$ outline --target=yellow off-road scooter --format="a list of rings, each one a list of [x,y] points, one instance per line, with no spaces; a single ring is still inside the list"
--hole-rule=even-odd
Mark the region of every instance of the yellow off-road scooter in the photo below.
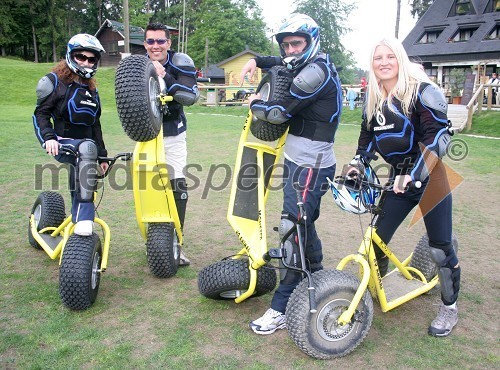
[[[241,249],[235,254],[208,266],[201,270],[198,277],[198,286],[201,294],[212,299],[234,299],[237,304],[248,298],[263,295],[273,290],[276,285],[276,270],[265,260],[268,250],[266,231],[266,218],[265,205],[269,196],[272,174],[279,161],[287,135],[288,124],[275,125],[254,118],[249,111],[240,137],[227,215],[228,220],[242,245]],[[290,78],[280,73],[285,67],[272,67],[262,80],[257,89],[263,100],[282,95],[288,90],[291,82]]]
[[[129,138],[137,142],[133,154],[132,169],[133,187],[136,218],[140,232],[146,243],[147,257],[150,270],[155,276],[164,278],[174,276],[178,269],[180,258],[180,248],[183,242],[183,235],[175,201],[169,178],[164,149],[162,127],[163,116],[167,109],[167,102],[172,101],[172,96],[167,96],[164,80],[158,76],[152,62],[146,56],[138,55],[132,55],[122,60],[117,68],[115,84],[115,93],[118,112],[123,129]]]
[[[381,185],[375,173],[368,163],[364,162],[365,174],[364,179],[354,186],[360,189],[358,201],[362,207],[366,207],[372,218],[357,252],[343,258],[335,270],[322,270],[311,274],[314,283],[315,307],[308,304],[310,293],[310,285],[306,278],[299,284],[290,297],[286,312],[286,323],[289,334],[300,349],[311,356],[320,359],[329,359],[346,355],[355,349],[367,335],[372,323],[373,315],[373,297],[377,299],[383,312],[391,310],[433,289],[438,283],[438,267],[431,257],[427,234],[422,237],[412,253],[401,261],[377,234],[376,222],[381,213],[381,209],[387,191],[392,191],[392,184]],[[382,277],[374,250],[376,244],[394,265],[394,269]],[[359,268],[359,277],[343,269],[351,263],[357,264]],[[337,185],[348,186],[345,178],[339,177],[335,179]],[[453,236],[453,247],[457,253],[458,249],[457,240]],[[339,197],[332,182],[331,187],[334,197]],[[418,183],[409,186],[420,187]]]
[[[106,271],[110,246],[111,231],[105,221],[96,217],[93,222],[101,227],[104,240],[103,245],[99,236],[95,231],[91,236],[81,236],[73,233],[74,227],[71,214],[66,217],[64,199],[59,193],[51,191],[44,191],[37,198],[32,208],[29,220],[28,237],[30,245],[37,249],[43,249],[51,259],[59,258],[60,269],[59,274],[59,293],[64,306],[74,310],[83,310],[89,308],[95,301],[97,296],[102,273]],[[120,153],[111,158],[103,157],[97,157],[98,161],[107,161],[110,165],[105,174],[101,175],[95,175],[96,179],[104,179],[110,172],[114,164],[118,159],[127,160],[131,159],[131,153]],[[78,153],[73,146],[61,145],[58,151],[67,155],[78,156]]]

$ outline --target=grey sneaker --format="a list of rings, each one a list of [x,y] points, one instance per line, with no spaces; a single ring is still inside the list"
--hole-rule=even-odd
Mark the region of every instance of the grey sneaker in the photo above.
[[[428,329],[428,334],[433,336],[440,337],[448,336],[458,321],[458,307],[452,308],[448,307],[441,303],[437,317],[434,319]]]
[[[250,327],[256,334],[265,335],[273,334],[276,330],[286,328],[285,318],[284,314],[271,308],[269,308],[262,317],[255,320],[250,323]]]

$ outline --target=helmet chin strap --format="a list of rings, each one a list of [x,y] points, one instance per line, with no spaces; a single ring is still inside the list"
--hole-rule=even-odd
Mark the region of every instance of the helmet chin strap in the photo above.
[[[94,70],[90,68],[83,68],[86,73],[85,74],[85,78],[90,79],[92,77],[92,73]]]
[[[290,57],[283,58],[283,62],[286,68],[290,70],[292,70],[294,68],[294,64],[295,58],[294,56],[290,56]]]

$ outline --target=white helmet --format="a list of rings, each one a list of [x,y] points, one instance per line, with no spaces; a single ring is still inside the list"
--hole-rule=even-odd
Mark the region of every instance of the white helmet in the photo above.
[[[319,27],[315,21],[310,17],[306,15],[297,13],[291,15],[289,19],[285,20],[278,31],[275,36],[280,48],[280,51],[284,65],[289,69],[294,70],[302,67],[313,59],[318,54],[320,46],[320,36]],[[306,38],[307,46],[299,56],[296,56],[289,60],[286,56],[285,50],[281,47],[284,37],[293,35],[298,35]]]
[[[328,180],[335,202],[343,210],[355,214],[362,214],[368,212],[369,208],[374,205],[376,200],[380,195],[380,189],[370,184],[380,185],[380,182],[376,174],[366,160],[362,157],[357,155],[354,159],[357,163],[358,168],[360,171],[360,176],[356,178],[341,177],[337,177],[334,181]]]
[[[88,79],[92,78],[95,74],[97,70],[97,62],[93,67],[87,68],[82,67],[74,61],[72,54],[77,51],[90,51],[94,53],[97,59],[100,59],[102,53],[106,52],[105,51],[98,39],[91,35],[87,34],[77,34],[70,39],[67,45],[66,60],[67,65],[72,71],[78,75],[83,78]]]

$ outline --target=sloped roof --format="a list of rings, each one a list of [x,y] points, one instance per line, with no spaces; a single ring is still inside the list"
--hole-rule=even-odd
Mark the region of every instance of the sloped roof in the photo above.
[[[205,72],[206,77],[215,78],[222,78],[222,80],[225,76],[224,70],[220,68],[219,68],[214,64],[210,64],[212,65],[208,65],[208,69]]]
[[[245,54],[251,54],[255,56],[260,56],[262,55],[249,49],[246,49],[241,52],[216,64],[217,67],[223,66],[225,64]]]
[[[94,36],[98,38],[100,33],[106,28],[110,28],[114,31],[118,33],[123,39],[125,38],[124,33],[125,28],[124,24],[113,20],[106,19],[100,27]],[[141,27],[132,25],[129,25],[129,36],[131,44],[137,44],[142,45],[144,40],[144,34],[145,30]],[[168,30],[173,34],[178,34],[178,29],[167,25]]]
[[[403,44],[410,57],[417,58],[424,62],[447,61],[467,61],[493,59],[499,59],[500,49],[500,38],[492,39],[486,38],[496,26],[500,24],[500,12],[493,11],[493,0],[471,0],[471,9],[469,14],[455,15],[455,8],[456,0],[435,0],[413,29],[404,40]],[[477,29],[467,41],[450,42],[459,29],[463,29],[469,27]],[[419,41],[426,32],[442,31],[433,43],[419,43]]]

